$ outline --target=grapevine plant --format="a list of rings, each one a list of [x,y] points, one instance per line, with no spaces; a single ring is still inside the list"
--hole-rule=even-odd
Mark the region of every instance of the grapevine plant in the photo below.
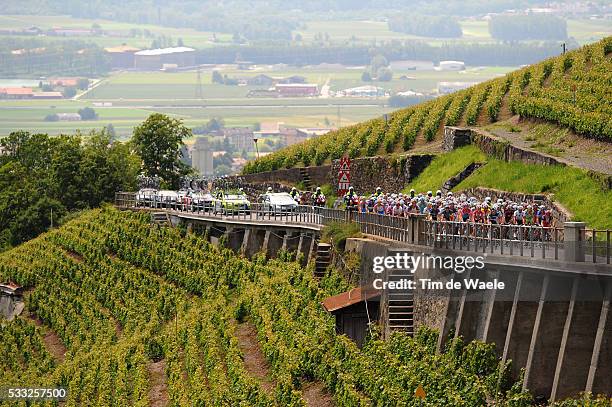
[[[459,338],[451,340],[443,352],[436,353],[437,332],[422,327],[413,338],[398,332],[383,342],[373,327],[362,350],[345,336],[336,334],[334,319],[319,305],[323,299],[351,288],[339,274],[333,271],[319,281],[290,254],[282,252],[277,260],[258,255],[250,261],[184,230],[150,225],[150,218],[144,214],[117,211],[111,207],[89,211],[61,227],[0,255],[0,281],[12,280],[26,288],[27,311],[13,321],[0,323],[0,349],[5,356],[0,363],[0,382],[4,384],[66,387],[69,394],[65,406],[142,406],[151,405],[152,365],[162,363],[168,403],[172,406],[305,406],[302,388],[307,381],[321,382],[339,406],[418,406],[413,396],[418,384],[427,388],[426,406],[477,406],[489,404],[515,406],[530,406],[531,396],[509,378],[509,363],[500,364],[492,345],[477,342],[465,343]],[[235,330],[246,319],[256,327],[258,344],[269,363],[273,390],[266,390],[247,370]],[[44,340],[45,332],[55,332],[66,352],[63,358],[52,357]]]

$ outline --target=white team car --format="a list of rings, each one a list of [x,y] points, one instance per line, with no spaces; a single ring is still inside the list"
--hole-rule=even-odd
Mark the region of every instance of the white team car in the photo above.
[[[138,191],[136,195],[136,206],[151,207],[154,205],[155,199],[157,195],[157,190],[152,188],[143,188]]]
[[[156,201],[159,207],[166,208],[176,208],[179,203],[179,195],[177,191],[167,190],[160,190],[157,194]]]
[[[298,203],[293,199],[289,193],[282,192],[284,193],[266,193],[261,196],[261,201],[263,208],[263,212],[278,213],[286,213],[293,212],[298,208]]]

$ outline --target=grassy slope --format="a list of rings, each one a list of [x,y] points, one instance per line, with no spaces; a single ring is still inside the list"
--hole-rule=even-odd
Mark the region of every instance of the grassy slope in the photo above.
[[[429,190],[435,191],[441,187],[446,180],[458,173],[471,163],[476,162],[486,162],[486,157],[476,146],[465,146],[447,154],[438,155],[425,170],[407,186],[405,190],[408,191],[412,188],[419,192],[423,192]]]

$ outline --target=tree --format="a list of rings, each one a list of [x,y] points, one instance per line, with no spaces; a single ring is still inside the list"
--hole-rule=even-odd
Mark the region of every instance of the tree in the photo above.
[[[77,82],[77,88],[81,90],[85,90],[88,89],[90,82],[90,80],[86,78],[79,78]]]
[[[54,114],[49,114],[45,116],[44,121],[51,122],[59,121],[59,117],[57,114],[53,113]]]
[[[391,81],[393,76],[391,69],[384,67],[382,67],[378,69],[377,74],[377,80],[380,81]]]
[[[212,83],[223,84],[224,82],[223,76],[221,74],[218,70],[213,70],[212,75]]]
[[[383,55],[379,54],[378,54],[371,59],[371,63],[370,63],[372,74],[375,75],[381,67],[387,67],[389,64],[388,60]]]
[[[134,190],[141,161],[137,155],[133,154],[128,144],[117,142],[111,143],[111,136],[106,130],[90,132],[84,143],[80,135],[51,137],[45,134],[31,134],[27,132],[15,132],[0,141],[0,145],[4,151],[0,158],[0,250],[34,237],[50,226],[51,210],[53,211],[53,223],[57,225],[64,214],[86,208],[99,206],[103,202],[113,201],[115,192],[122,190]]]
[[[64,89],[62,93],[65,98],[71,98],[75,96],[77,92],[75,87],[68,87]]]
[[[177,41],[177,46],[179,47],[183,47],[184,45],[183,39],[180,36]]]
[[[210,119],[206,125],[207,131],[212,132],[220,130],[224,127],[225,124],[223,118],[214,117]]]
[[[110,137],[110,141],[113,142],[115,141],[116,137],[117,136],[116,131],[112,123],[109,123],[106,127],[105,129],[107,133],[108,133]]]
[[[296,33],[294,37],[294,41],[297,42],[301,42],[303,39],[302,35],[300,33]]]
[[[89,107],[84,107],[86,108],[79,109],[78,112],[81,118],[81,120],[97,120],[98,116],[94,109]]]
[[[146,176],[159,176],[168,187],[179,188],[180,177],[188,173],[190,169],[181,162],[181,148],[183,144],[183,139],[192,136],[191,130],[184,126],[181,120],[171,118],[164,114],[156,113],[151,115],[140,125],[133,130],[132,144],[142,160],[142,168]]]
[[[372,81],[372,77],[369,71],[364,71],[361,76],[361,80],[364,82],[370,82]]]

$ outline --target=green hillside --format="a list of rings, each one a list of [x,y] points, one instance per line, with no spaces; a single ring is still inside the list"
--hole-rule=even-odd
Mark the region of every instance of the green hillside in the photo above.
[[[546,121],[567,128],[583,137],[612,142],[612,36],[598,42],[510,73],[503,77],[485,82],[464,90],[390,114],[387,122],[381,118],[350,126],[284,149],[249,163],[244,169],[244,173],[253,173],[297,166],[319,165],[347,154],[351,157],[369,156],[407,151],[417,145],[424,145],[440,139],[443,126],[463,125],[474,126],[483,125],[516,115],[526,118]]]
[[[530,396],[506,380],[504,366],[499,365],[492,346],[476,342],[467,344],[455,339],[443,354],[435,354],[436,332],[422,329],[414,338],[398,333],[390,341],[372,340],[361,350],[344,336],[336,336],[333,319],[319,304],[323,298],[349,289],[342,279],[333,273],[319,282],[312,277],[312,271],[288,260],[243,259],[227,249],[219,248],[194,235],[183,235],[179,229],[150,227],[149,216],[106,209],[90,211],[62,227],[0,255],[0,281],[12,280],[25,286],[27,310],[13,322],[0,324],[0,349],[4,356],[0,366],[0,382],[4,385],[61,385],[69,388],[68,406],[143,406],[153,404],[153,397],[166,397],[172,406],[203,405],[305,406],[302,388],[311,382],[327,389],[338,406],[390,405],[391,400],[409,405],[418,384],[423,385],[437,405],[484,405],[487,399],[497,398],[501,405],[528,406]],[[269,363],[269,376],[264,380],[253,377],[246,368],[238,333],[245,321],[257,331],[258,344]],[[152,364],[164,366],[160,378],[152,379]],[[50,348],[49,337],[58,337]]]

